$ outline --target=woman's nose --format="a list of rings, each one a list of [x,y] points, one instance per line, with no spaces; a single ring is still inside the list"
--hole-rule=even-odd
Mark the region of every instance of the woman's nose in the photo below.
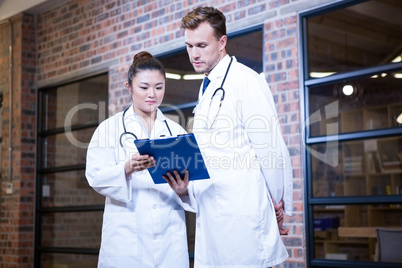
[[[150,88],[148,92],[148,96],[152,98],[156,97],[155,96],[155,92],[153,88]]]

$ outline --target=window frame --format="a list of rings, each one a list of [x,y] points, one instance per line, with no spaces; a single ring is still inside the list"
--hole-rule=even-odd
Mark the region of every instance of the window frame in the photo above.
[[[59,253],[64,254],[95,255],[99,255],[99,248],[62,247],[46,247],[42,246],[41,238],[42,234],[41,230],[42,224],[42,215],[59,213],[80,212],[98,212],[104,210],[104,204],[100,205],[69,206],[51,207],[42,207],[42,190],[43,176],[50,173],[55,173],[82,170],[85,170],[86,165],[85,163],[62,166],[50,167],[46,168],[42,167],[43,154],[42,145],[44,139],[49,136],[57,134],[62,134],[66,132],[64,127],[58,127],[47,130],[43,130],[42,123],[42,117],[45,107],[43,101],[43,96],[48,91],[74,83],[78,83],[84,81],[101,76],[106,76],[109,80],[109,76],[108,72],[100,72],[100,73],[74,80],[70,80],[66,82],[55,85],[43,87],[37,90],[37,107],[38,107],[36,116],[37,120],[37,147],[36,162],[35,195],[35,224],[34,235],[35,239],[34,246],[34,267],[40,267],[42,253]],[[100,122],[92,122],[94,123],[78,124],[72,125],[69,132],[93,128],[98,126]],[[107,102],[109,101],[108,86],[107,88]]]

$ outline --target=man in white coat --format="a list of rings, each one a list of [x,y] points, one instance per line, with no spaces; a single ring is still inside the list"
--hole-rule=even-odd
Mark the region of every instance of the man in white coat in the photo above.
[[[254,71],[238,62],[235,57],[227,55],[225,48],[227,40],[224,14],[212,7],[200,7],[187,14],[182,20],[181,27],[185,29],[185,41],[189,58],[196,72],[205,74],[209,81],[204,80],[203,85],[207,85],[204,93],[200,88],[198,103],[196,107],[193,130],[207,166],[211,179],[198,181],[189,184],[186,192],[182,190],[188,186],[169,174],[169,183],[174,190],[181,195],[187,193],[197,204],[191,204],[196,211],[195,268],[230,267],[265,268],[279,264],[287,259],[288,254],[280,236],[281,233],[287,234],[287,230],[282,230],[283,216],[282,204],[287,215],[292,215],[292,170],[288,150],[283,140],[271,92],[265,80]],[[275,205],[279,206],[278,213],[278,223],[275,212]]]

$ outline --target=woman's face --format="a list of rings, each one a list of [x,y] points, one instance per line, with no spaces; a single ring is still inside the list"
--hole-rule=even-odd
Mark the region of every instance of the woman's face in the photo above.
[[[129,86],[129,90],[133,100],[134,106],[134,111],[139,115],[143,115],[151,113],[155,111],[159,107],[163,100],[165,89],[165,77],[160,71],[156,70],[145,70],[138,72],[136,76],[132,79],[132,85]]]

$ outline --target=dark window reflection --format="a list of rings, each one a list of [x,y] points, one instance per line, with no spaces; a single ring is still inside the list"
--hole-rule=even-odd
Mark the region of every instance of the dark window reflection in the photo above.
[[[354,132],[359,131],[398,127],[402,127],[402,123],[396,119],[402,114],[402,70],[399,72],[378,74],[374,76],[329,84],[317,86],[309,88],[309,98],[310,136],[330,135],[332,134]]]
[[[317,144],[308,148],[312,155],[311,163],[312,189],[312,193],[314,197],[357,196],[382,195],[398,195],[402,194],[402,137],[389,137],[391,138],[373,139],[335,143],[321,144]]]
[[[373,261],[379,261],[378,256],[378,248],[376,247],[377,237],[376,228],[382,228],[396,230],[402,230],[402,208],[401,204],[395,204],[391,205],[342,205],[320,206],[315,206],[313,210],[314,214],[314,232],[315,258],[321,259],[344,260]]]
[[[310,78],[326,76],[334,73],[343,72],[390,63],[394,61],[401,61],[402,47],[402,1],[398,0],[372,0],[314,17],[307,20],[308,48],[308,72]]]
[[[48,130],[78,125],[82,125],[100,122],[107,118],[108,109],[107,105],[108,93],[108,75],[101,75],[99,76],[76,82],[45,91],[42,95],[41,104],[42,102],[41,112],[41,130]]]
[[[46,247],[89,248],[99,248],[100,244],[100,237],[103,213],[103,211],[97,212],[82,212],[60,213],[51,213],[42,215],[42,223],[41,227],[42,235],[41,239],[42,245]]]

